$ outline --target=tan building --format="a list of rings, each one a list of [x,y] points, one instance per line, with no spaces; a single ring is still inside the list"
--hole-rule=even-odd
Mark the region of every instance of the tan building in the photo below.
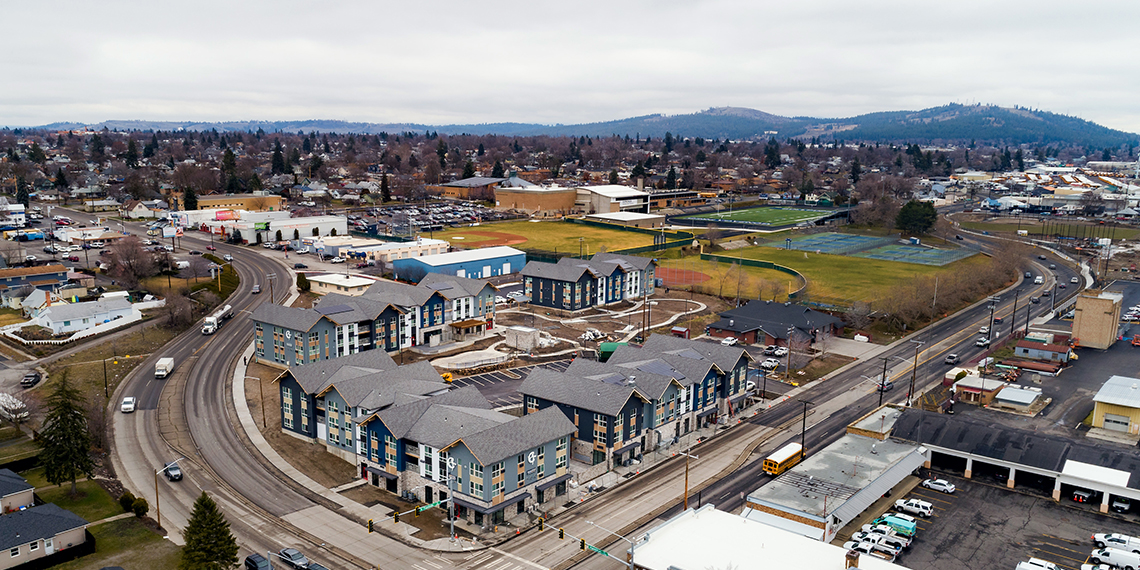
[[[1072,330],[1075,346],[1102,349],[1106,349],[1117,340],[1120,320],[1123,297],[1121,293],[1112,291],[1086,290],[1077,297]]]
[[[505,178],[474,177],[441,184],[427,186],[427,192],[440,195],[448,198],[468,200],[493,200],[495,195],[495,189],[508,179]]]
[[[86,521],[80,517],[52,503],[47,503],[6,514],[0,516],[0,549],[8,552],[8,556],[0,556],[0,570],[17,567],[56,553],[60,551],[79,547],[87,542]]]
[[[370,285],[374,284],[376,280],[356,275],[336,274],[307,276],[312,292],[322,295],[330,293],[337,293],[348,296],[361,296]]]
[[[24,508],[33,506],[35,502],[34,495],[35,488],[25,479],[9,469],[0,469],[0,507],[5,514]]]
[[[497,209],[506,209],[523,210],[535,217],[559,217],[573,213],[578,190],[569,187],[551,186],[530,186],[528,187],[519,187],[499,188],[495,190],[495,201]]]
[[[1140,379],[1121,376],[1112,376],[1102,387],[1094,398],[1094,409],[1092,423],[1094,427],[1136,435],[1140,433]]]
[[[236,194],[232,195],[210,196],[199,196],[198,201],[198,210],[221,209],[237,209],[249,211],[280,211],[285,209],[287,199],[278,195],[267,195]]]

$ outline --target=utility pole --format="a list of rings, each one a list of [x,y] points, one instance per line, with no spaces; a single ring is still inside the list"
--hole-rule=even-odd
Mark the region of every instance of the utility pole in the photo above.
[[[924,341],[910,340],[909,342],[915,343],[915,352],[914,363],[912,369],[912,375],[910,389],[908,396],[907,403],[908,407],[913,404],[918,362],[919,353]]]
[[[801,456],[806,455],[806,419],[808,406],[814,403],[804,399],[800,399],[799,401],[804,405],[802,420],[801,443]]]
[[[882,387],[887,381],[887,371],[888,363],[891,357],[879,357],[883,362],[883,372],[881,380],[880,378],[879,399],[879,406],[882,407],[883,395],[883,391]]]
[[[1011,320],[1011,331],[1010,335],[1013,336],[1016,326],[1015,322],[1017,318],[1015,318],[1020,291],[1019,290],[1015,292],[1015,301],[1013,306],[1013,310]]]

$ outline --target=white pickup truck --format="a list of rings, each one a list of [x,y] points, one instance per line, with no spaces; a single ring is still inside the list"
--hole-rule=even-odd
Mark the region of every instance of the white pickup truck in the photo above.
[[[925,517],[930,517],[933,512],[933,507],[932,503],[911,498],[913,499],[900,499],[895,502],[895,509]]]
[[[860,553],[877,557],[890,562],[894,562],[897,556],[898,551],[888,546],[868,541],[858,542],[852,541],[844,544],[844,550],[852,550]]]
[[[1100,534],[1094,534],[1091,538],[1095,545],[1099,548],[1114,548],[1129,551],[1135,553],[1140,554],[1140,538],[1130,536],[1118,533],[1104,533]]]

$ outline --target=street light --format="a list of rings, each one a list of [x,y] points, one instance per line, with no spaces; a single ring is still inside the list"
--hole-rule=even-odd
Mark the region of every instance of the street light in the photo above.
[[[584,521],[588,524],[600,529],[629,543],[630,545],[629,556],[629,560],[623,563],[632,570],[635,568],[634,561],[634,557],[636,545],[636,542],[624,536],[610,530],[590,521]]]
[[[161,528],[161,512],[158,485],[158,475],[167,471],[169,467],[173,466],[186,457],[181,457],[172,462],[165,464],[163,468],[156,471],[154,476],[155,486],[155,500],[157,520],[158,527]]]
[[[798,400],[804,405],[802,420],[801,443],[801,457],[806,454],[806,422],[807,410],[809,405],[814,405],[813,403],[805,399]]]

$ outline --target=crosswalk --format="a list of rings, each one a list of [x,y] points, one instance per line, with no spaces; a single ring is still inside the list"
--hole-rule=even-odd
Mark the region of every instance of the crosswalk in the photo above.
[[[424,559],[411,565],[414,570],[547,570],[545,567],[494,548],[472,552],[458,560],[453,560],[440,553]]]

